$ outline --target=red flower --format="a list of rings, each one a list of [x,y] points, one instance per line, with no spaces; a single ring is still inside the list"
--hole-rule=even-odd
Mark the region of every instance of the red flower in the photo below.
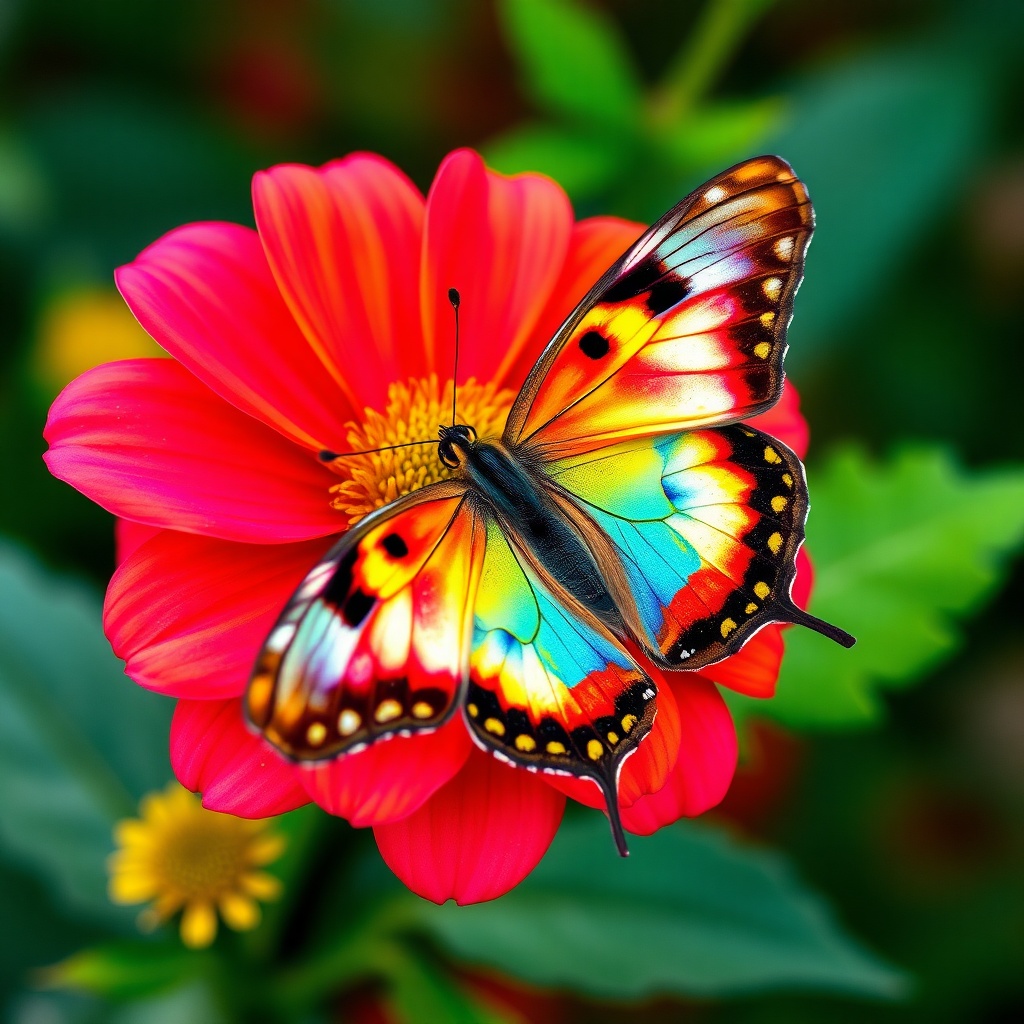
[[[49,470],[119,517],[120,565],[108,586],[104,628],[131,679],[178,700],[171,733],[171,758],[177,777],[212,809],[253,817],[277,814],[312,800],[358,826],[372,826],[384,859],[413,890],[432,900],[482,901],[507,892],[535,866],[558,828],[566,793],[597,806],[596,786],[515,769],[476,749],[458,715],[436,733],[392,740],[314,767],[290,764],[242,722],[241,699],[257,652],[293,588],[351,520],[431,478],[441,467],[433,458],[387,453],[338,470],[317,460],[317,451],[431,437],[450,399],[451,315],[445,292],[456,281],[463,297],[460,405],[471,421],[499,423],[543,345],[586,290],[643,228],[611,217],[574,222],[568,199],[554,182],[534,174],[509,178],[487,171],[477,154],[460,150],[444,160],[426,200],[396,168],[377,156],[358,154],[317,169],[287,164],[256,175],[253,191],[258,231],[225,223],[190,224],[169,233],[116,273],[118,286],[143,327],[175,358],[131,360],[99,366],[73,382],[55,401],[46,429]],[[622,770],[621,801],[626,829],[647,834],[683,815],[697,815],[722,800],[736,765],[736,734],[716,683],[756,696],[772,695],[783,645],[777,626],[759,632],[739,654],[701,673],[654,674],[662,690],[654,730]],[[803,454],[807,432],[793,390],[759,424]]]

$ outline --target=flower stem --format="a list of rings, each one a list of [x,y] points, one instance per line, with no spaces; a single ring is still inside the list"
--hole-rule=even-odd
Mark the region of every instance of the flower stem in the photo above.
[[[678,124],[701,102],[749,29],[749,27],[774,0],[708,0],[692,32],[670,65],[660,84],[650,94],[648,111],[650,123],[656,129]]]

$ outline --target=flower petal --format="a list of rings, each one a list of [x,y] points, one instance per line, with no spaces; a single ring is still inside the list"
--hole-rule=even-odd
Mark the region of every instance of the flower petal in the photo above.
[[[258,234],[250,228],[224,223],[199,223],[177,228],[143,251],[135,261],[118,269],[114,279],[134,315],[155,340],[222,398],[298,443],[315,450],[336,445],[344,437],[343,424],[357,411],[347,404],[328,371],[306,341],[282,299],[268,265]]]
[[[765,627],[759,631],[735,654],[702,670],[702,675],[737,692],[753,697],[766,698],[774,695],[783,653],[782,627],[773,624]]]
[[[510,890],[534,868],[548,848],[561,820],[565,798],[532,773],[505,765],[489,755],[474,748],[464,769],[413,814],[395,823],[375,827],[374,832],[382,857],[395,874],[414,892],[438,904],[452,897],[461,905],[491,900]]]
[[[572,312],[594,284],[644,231],[642,224],[613,217],[594,217],[579,221],[573,226],[566,258],[559,277],[530,335],[513,360],[504,362],[497,382],[506,386],[517,387],[521,385],[546,346],[568,315]]]
[[[211,903],[207,901],[194,900],[185,905],[180,924],[180,932],[182,941],[187,947],[195,949],[209,946],[214,940],[217,930],[217,921],[216,914]]]
[[[450,153],[439,169],[428,196],[421,287],[424,341],[430,367],[444,380],[448,378],[453,357],[454,320],[447,295],[452,286],[461,293],[459,382],[470,379],[501,382],[533,330],[563,269],[573,222],[572,207],[562,189],[547,177],[531,174],[508,177],[486,170],[480,157],[469,149]]]
[[[261,912],[257,903],[249,897],[235,892],[230,892],[222,895],[218,902],[220,913],[226,923],[233,929],[237,931],[244,931],[253,929],[260,923]]]
[[[178,701],[172,722],[170,738],[171,765],[177,778],[188,790],[203,793],[203,807],[250,818],[266,817],[282,813],[310,802],[300,780],[301,770],[288,762],[266,741],[250,732],[244,723],[240,699],[222,700]]]
[[[269,428],[225,403],[180,365],[169,359],[141,359],[105,364],[85,373],[62,391],[51,408],[45,435],[51,447],[44,457],[51,472],[115,514],[145,524],[231,540],[268,543],[303,540],[338,532],[344,521],[328,504],[328,490],[334,476],[311,455]]]
[[[799,393],[788,378],[784,382],[783,390],[778,403],[766,412],[752,418],[747,422],[756,429],[761,430],[780,440],[794,451],[800,459],[805,459],[809,443],[809,427],[800,409]]]
[[[675,673],[669,681],[678,703],[682,730],[679,757],[664,787],[654,794],[642,797],[622,812],[624,828],[635,834],[650,834],[683,816],[696,816],[719,803],[729,788],[737,762],[737,740],[730,714],[720,693],[712,682],[694,673]]]
[[[119,565],[147,541],[161,532],[160,528],[150,526],[121,518],[117,518],[114,527],[115,549],[115,564]]]
[[[363,827],[389,823],[408,816],[458,773],[470,755],[472,744],[460,715],[456,715],[449,723],[436,732],[420,736],[396,737],[334,760],[306,766],[302,773],[302,780],[310,797],[328,812],[346,818],[353,826]]]
[[[320,168],[285,164],[257,174],[252,182],[256,220],[268,260],[286,302],[303,333],[358,413],[367,405],[384,408],[388,384],[398,377],[425,376],[427,366],[421,347],[417,284],[419,273],[424,203],[422,195],[397,168],[374,154],[355,154]]]
[[[196,699],[221,699],[239,696],[244,690],[256,658],[279,613],[304,576],[325,552],[325,541],[277,545],[240,544],[171,531],[161,531],[119,566],[108,587],[104,609],[104,630],[117,656],[126,662],[125,672],[140,685],[172,696]]]

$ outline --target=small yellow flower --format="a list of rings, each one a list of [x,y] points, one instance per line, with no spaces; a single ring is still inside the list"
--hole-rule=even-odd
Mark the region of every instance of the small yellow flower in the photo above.
[[[236,930],[253,929],[260,921],[260,909],[256,900],[272,900],[279,895],[280,881],[260,868],[274,861],[284,849],[284,839],[265,822],[245,819],[204,809],[197,797],[173,782],[165,791],[145,795],[140,804],[140,818],[121,820],[113,833],[118,848],[109,859],[109,896],[117,904],[153,903],[139,917],[140,926],[149,930],[182,909],[180,928],[183,943],[193,949],[208,946],[217,935],[217,909],[227,925]]]

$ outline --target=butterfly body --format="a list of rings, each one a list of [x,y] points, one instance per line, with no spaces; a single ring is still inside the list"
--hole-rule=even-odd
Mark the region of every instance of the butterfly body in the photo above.
[[[617,803],[622,765],[649,734],[658,709],[653,670],[698,669],[726,658],[769,622],[799,622],[849,647],[854,638],[796,608],[790,595],[808,505],[802,465],[779,441],[739,422],[775,404],[781,393],[785,335],[814,219],[805,189],[783,160],[763,156],[726,171],[685,199],[638,240],[591,289],[548,344],[516,399],[501,437],[480,439],[468,423],[440,427],[437,452],[452,478],[412,492],[358,522],[311,570],[283,611],[258,658],[245,700],[249,721],[284,754],[302,762],[337,757],[390,737],[434,731],[459,712],[477,744],[513,765],[592,779],[602,790],[620,852],[626,852]]]

